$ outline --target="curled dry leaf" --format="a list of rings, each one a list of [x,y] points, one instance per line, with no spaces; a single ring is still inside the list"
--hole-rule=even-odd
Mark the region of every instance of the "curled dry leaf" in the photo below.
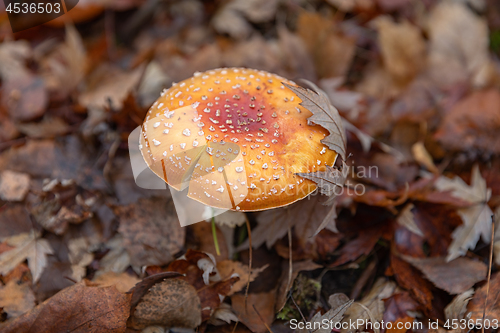
[[[69,224],[79,224],[93,216],[92,207],[96,200],[96,198],[92,193],[87,191],[76,185],[73,180],[64,180],[52,179],[54,180],[44,182],[43,192],[38,196],[38,204],[31,208],[31,212],[36,220],[43,228],[61,236],[67,229]]]
[[[397,219],[398,224],[399,224],[405,227],[412,232],[419,236],[424,237],[423,233],[422,232],[419,228],[415,221],[415,217],[411,211],[414,207],[414,205],[410,203],[405,206],[400,213],[400,214]]]
[[[467,311],[467,306],[469,302],[472,298],[474,294],[474,289],[471,288],[456,296],[446,307],[444,311],[446,320],[451,320],[456,319],[460,320],[464,318]]]
[[[107,332],[114,333],[123,333],[126,328],[126,321],[130,312],[130,296],[120,293],[113,287],[99,287],[91,286],[88,282],[83,281],[65,289],[36,307],[27,313],[9,322],[2,329],[2,333],[33,332],[42,333],[63,332],[90,333]]]
[[[225,260],[218,263],[217,266],[219,273],[223,279],[236,275],[239,277],[239,281],[234,284],[231,290],[228,294],[229,296],[244,289],[250,279],[250,282],[254,281],[257,276],[269,266],[266,265],[256,269],[252,269],[251,275],[249,273],[248,266],[236,261]]]
[[[136,329],[142,329],[154,325],[170,327],[174,327],[195,328],[201,324],[201,304],[195,288],[186,281],[181,279],[171,278],[156,283],[151,287],[148,290],[135,307],[129,320],[129,325]]]
[[[487,267],[484,263],[466,258],[458,258],[448,262],[444,257],[421,258],[416,258],[408,256],[402,256],[404,260],[410,263],[421,271],[426,277],[429,280],[439,288],[444,290],[453,295],[463,293],[475,284],[485,279],[487,271]]]
[[[185,255],[181,258],[172,262],[167,268],[168,271],[184,274],[184,279],[194,286],[198,294],[201,303],[202,313],[202,321],[208,320],[223,301],[225,296],[231,292],[233,285],[241,279],[236,276],[221,276],[215,264],[215,259],[213,255],[189,249]]]

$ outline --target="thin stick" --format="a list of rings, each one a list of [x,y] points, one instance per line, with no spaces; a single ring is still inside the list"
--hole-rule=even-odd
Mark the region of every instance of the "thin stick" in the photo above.
[[[232,332],[233,333],[237,330],[236,329],[238,324],[238,320],[237,323],[236,321],[233,329]]]
[[[249,287],[250,283],[250,279],[252,268],[252,256],[253,258],[252,251],[252,246],[251,229],[250,224],[247,217],[245,215],[245,220],[247,229],[249,244],[249,264],[248,268],[249,272],[249,276],[246,287],[245,294],[245,312],[248,313],[247,304]]]
[[[293,303],[297,309],[304,323],[308,322],[307,321],[300,308],[293,297],[292,290],[290,290],[290,292],[289,296]]]
[[[216,228],[215,219],[213,215],[211,221],[211,226],[213,237],[216,253],[219,257],[220,255],[220,251],[217,236],[217,232]]]
[[[289,289],[293,286],[291,286],[292,282],[293,268],[292,249],[292,233],[291,229],[289,215],[291,210],[287,210],[287,220],[288,228],[287,233],[288,231],[289,259],[289,267],[288,276],[287,289]]]
[[[486,294],[483,312],[482,319],[482,323],[484,323],[487,305],[488,298],[489,294],[490,281],[491,275],[492,263],[493,253],[494,241],[495,221],[494,215],[493,214],[492,219],[491,235],[490,244],[490,250],[489,259],[488,274],[487,279]],[[482,333],[484,333],[484,325],[482,325]]]
[[[257,314],[259,318],[262,322],[268,331],[268,332],[273,333],[271,329],[265,322],[260,314],[256,308],[254,304],[252,304],[252,306],[254,310]]]

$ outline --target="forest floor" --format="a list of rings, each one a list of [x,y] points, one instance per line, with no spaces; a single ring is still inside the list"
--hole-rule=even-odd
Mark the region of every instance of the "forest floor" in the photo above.
[[[82,0],[70,13],[75,25],[59,19],[13,34],[4,7],[0,14],[0,332],[168,332],[167,327],[185,327],[171,332],[332,332],[332,327],[301,328],[297,326],[325,321],[339,324],[334,332],[478,332],[483,318],[494,329],[500,325],[500,53],[500,2],[491,0],[88,0]],[[350,185],[335,200],[334,215],[318,194],[290,206],[258,213],[233,212],[216,217],[220,255],[216,253],[210,221],[181,227],[169,193],[165,190],[147,190],[136,185],[129,162],[128,135],[143,122],[148,109],[164,89],[199,72],[222,67],[246,67],[272,72],[294,81],[302,77],[320,86],[347,122],[347,159]],[[246,220],[252,231],[251,272]],[[327,215],[328,228],[314,234]],[[366,326],[367,322],[386,324],[382,328]]]

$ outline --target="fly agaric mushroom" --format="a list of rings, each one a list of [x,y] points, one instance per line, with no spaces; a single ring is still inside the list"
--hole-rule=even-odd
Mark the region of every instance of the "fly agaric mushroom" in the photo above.
[[[240,68],[225,68],[196,74],[164,91],[148,112],[141,131],[140,148],[145,161],[153,172],[176,190],[188,189],[189,197],[211,207],[243,211],[256,211],[285,206],[306,197],[317,188],[317,184],[296,174],[323,171],[335,164],[337,153],[320,142],[329,132],[321,126],[309,125],[307,120],[313,113],[300,105],[301,99],[282,83],[296,87],[296,84],[277,75],[262,71]]]

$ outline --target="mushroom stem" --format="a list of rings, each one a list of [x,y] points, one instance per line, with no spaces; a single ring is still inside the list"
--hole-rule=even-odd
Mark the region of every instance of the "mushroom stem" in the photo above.
[[[220,251],[218,242],[217,237],[215,221],[215,218],[212,212],[212,216],[211,223],[213,237],[215,249],[218,256],[220,255]]]

